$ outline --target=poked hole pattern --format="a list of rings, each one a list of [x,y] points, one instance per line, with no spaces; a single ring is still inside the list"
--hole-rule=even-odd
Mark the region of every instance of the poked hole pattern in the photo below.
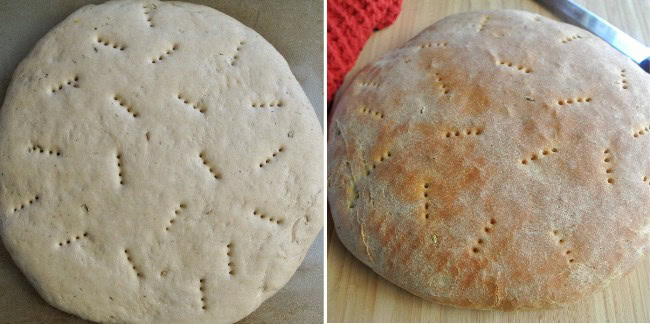
[[[383,119],[384,117],[384,113],[366,108],[367,107],[363,107],[358,111],[362,114],[367,115],[376,119]]]
[[[231,242],[227,244],[226,249],[227,249],[226,253],[228,261],[227,267],[228,265],[228,271],[229,275],[233,275],[235,274],[234,263],[232,259],[232,255],[233,253],[232,251],[233,247],[233,243]]]
[[[447,42],[431,42],[433,43],[428,43],[422,44],[419,46],[421,50],[422,49],[435,47],[438,48],[446,48],[448,44]]]
[[[576,40],[584,38],[580,35],[576,34],[577,35],[568,36],[562,39],[562,43],[567,43]]]
[[[268,102],[258,101],[251,103],[251,107],[254,108],[279,108],[283,106],[285,104],[280,100],[276,100]]]
[[[609,148],[608,148],[603,151],[604,156],[603,161],[604,161],[605,171],[607,175],[607,183],[612,184],[615,182],[615,181],[612,174],[613,173],[613,169],[611,165],[613,158],[613,157]]]
[[[446,138],[458,137],[471,136],[478,136],[483,134],[483,129],[481,128],[469,128],[467,129],[451,131],[447,132],[445,135]]]
[[[146,7],[148,6],[143,6],[143,10],[146,22],[148,23],[149,27],[155,27],[155,26],[152,20],[151,13],[152,11],[156,9],[155,5],[149,5],[153,7],[152,8]]]
[[[375,159],[375,160],[366,171],[366,176],[370,175],[372,171],[372,170],[376,169],[377,165],[382,163],[386,161],[388,159],[392,157],[392,153],[389,151],[385,151],[379,158]]]
[[[243,41],[244,40],[240,41],[236,48],[235,54],[234,54],[232,59],[230,63],[231,66],[235,66],[239,59],[239,51],[240,53],[242,46],[246,43]]]
[[[119,183],[120,185],[124,185],[123,172],[122,170],[123,166],[123,158],[121,153],[117,153],[116,155],[117,165],[118,177]]]
[[[379,83],[375,81],[366,80],[364,81],[360,81],[359,84],[360,85],[364,87],[378,88],[380,85]]]
[[[35,195],[35,196],[26,201],[20,205],[12,209],[14,213],[24,209],[25,208],[30,205],[31,205],[40,199],[40,197],[39,195]]]
[[[142,278],[143,276],[143,275],[136,266],[133,261],[132,258],[130,251],[127,249],[125,249],[124,252],[126,258],[133,271],[138,278]]]
[[[579,104],[584,103],[588,103],[592,102],[592,98],[590,97],[579,97],[575,98],[559,99],[556,103],[561,106],[567,104],[565,105]]]
[[[557,244],[562,247],[562,253],[563,255],[566,259],[568,263],[574,263],[575,259],[572,250],[565,248],[566,244],[566,240],[560,232],[559,230],[553,230],[551,234],[556,243]]]
[[[532,68],[524,66],[525,65],[519,64],[515,64],[509,61],[502,60],[498,60],[496,63],[499,65],[501,65],[515,69],[524,73],[531,73],[533,72]]]
[[[205,283],[206,278],[201,278],[199,281],[199,286],[201,306],[202,310],[206,310],[207,308],[206,300]]]
[[[70,244],[85,238],[87,239],[89,236],[90,235],[86,232],[83,233],[72,237],[58,243],[58,246],[61,247],[65,246],[70,245]]]
[[[526,165],[530,162],[532,161],[536,161],[543,157],[546,157],[555,153],[556,153],[560,152],[558,148],[548,148],[532,154],[527,158],[525,158],[521,160],[521,164]]]
[[[166,228],[164,229],[167,231],[169,231],[174,224],[176,223],[176,219],[181,212],[183,210],[187,207],[186,204],[182,203],[180,203],[178,207],[175,209],[174,214],[171,219],[170,219]]]
[[[430,193],[431,187],[430,189],[431,185],[430,183],[424,183],[422,186],[422,190],[423,204],[424,216],[423,214],[424,219],[430,219],[431,217],[430,213],[429,212],[430,207],[430,203],[428,198]]]
[[[256,208],[253,212],[253,215],[259,217],[260,219],[269,221],[270,223],[274,223],[279,225],[283,223],[283,220],[276,217],[269,217],[265,214],[257,209]]]
[[[177,97],[177,99],[186,105],[203,114],[205,114],[206,110],[205,108],[201,107],[196,103],[191,101],[184,96],[184,95],[179,94],[175,97]]]
[[[97,43],[106,47],[111,48],[118,50],[123,51],[126,49],[126,45],[122,44],[118,44],[117,42],[112,42],[110,41],[105,37],[98,36],[94,39]]]
[[[356,207],[356,202],[359,198],[359,192],[355,185],[353,189],[353,199],[349,202],[348,207],[350,209],[352,209]]]
[[[77,88],[79,87],[78,80],[79,82],[79,78],[76,74],[75,76],[66,80],[50,88],[49,91],[51,93],[56,93],[56,92],[64,89],[64,87],[71,86]]]
[[[134,111],[131,105],[127,104],[125,99],[117,94],[112,97],[112,98],[115,103],[131,115],[131,116],[135,118],[139,117],[139,113]]]
[[[492,227],[497,223],[495,218],[491,218],[489,222],[489,224],[484,227],[484,232],[489,234],[490,233],[492,232]]]
[[[204,165],[207,167],[211,175],[217,180],[221,178],[221,175],[216,171],[214,166],[210,165],[209,161],[205,158],[206,153],[205,152],[201,152],[200,154],[199,152],[199,157]]]
[[[163,54],[159,55],[158,56],[151,59],[151,63],[155,64],[156,63],[162,61],[168,56],[172,55],[174,51],[176,51],[179,47],[179,45],[177,44],[172,44]]]
[[[488,238],[487,238],[493,231],[493,227],[497,224],[497,220],[494,218],[490,218],[489,222],[488,223],[483,229],[484,234],[482,233],[472,246],[471,251],[473,254],[477,254],[481,252]]]
[[[440,76],[440,74],[439,72],[435,72],[434,74],[436,78],[435,85],[440,91],[441,93],[445,95],[449,94],[450,90],[446,84],[445,84]]]
[[[285,151],[285,148],[282,146],[280,146],[276,151],[272,153],[270,157],[269,157],[265,160],[259,164],[259,168],[263,168],[263,167],[277,159],[277,156]]]
[[[645,126],[633,134],[634,138],[638,138],[638,137],[649,133],[650,131],[650,125],[646,125],[648,126]]]
[[[624,89],[628,89],[628,82],[626,78],[626,71],[627,70],[623,69],[620,71],[621,83],[621,88]]]
[[[486,25],[488,22],[490,18],[489,16],[485,16],[481,19],[478,29],[479,33],[480,32],[485,30]]]
[[[32,144],[32,146],[28,147],[28,153],[36,153],[52,155],[57,156],[61,156],[61,152],[56,149],[50,149],[48,150],[37,144]]]

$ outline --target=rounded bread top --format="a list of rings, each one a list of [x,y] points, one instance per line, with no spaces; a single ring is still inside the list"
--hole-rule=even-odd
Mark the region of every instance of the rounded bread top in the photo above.
[[[550,307],[574,301],[629,271],[650,250],[650,88],[650,77],[630,60],[587,31],[534,14],[510,10],[457,13],[434,24],[403,45],[362,69],[339,97],[330,130],[328,153],[328,194],[337,233],[347,249],[383,277],[423,298],[457,307],[511,309]]]

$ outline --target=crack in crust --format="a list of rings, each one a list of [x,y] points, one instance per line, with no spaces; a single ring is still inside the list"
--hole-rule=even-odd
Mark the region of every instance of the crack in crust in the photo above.
[[[370,261],[370,262],[374,263],[374,259],[372,257],[368,244],[366,240],[365,229],[364,225],[360,223],[359,219],[357,217],[357,222],[358,222],[361,228],[361,231],[362,241],[365,247],[366,251],[366,253]]]

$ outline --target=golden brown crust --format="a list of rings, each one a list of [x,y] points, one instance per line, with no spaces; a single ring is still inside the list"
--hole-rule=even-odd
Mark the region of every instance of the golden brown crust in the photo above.
[[[330,128],[328,175],[329,200],[337,233],[347,249],[384,278],[426,299],[460,307],[505,310],[554,307],[575,301],[629,271],[650,248],[650,135],[650,102],[647,98],[650,78],[632,62],[592,34],[581,29],[526,12],[504,10],[456,14],[433,25],[402,46],[362,69],[340,99]]]

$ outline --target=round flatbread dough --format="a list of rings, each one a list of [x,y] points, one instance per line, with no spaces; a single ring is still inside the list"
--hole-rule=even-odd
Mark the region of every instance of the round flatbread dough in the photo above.
[[[0,112],[0,216],[3,241],[18,266],[43,298],[62,310],[97,322],[155,322],[196,323],[234,322],[246,316],[284,285],[296,270],[322,225],[322,131],[310,104],[282,56],[258,34],[228,16],[207,7],[176,2],[140,1],[115,1],[78,10],[46,35],[17,69]]]
[[[484,309],[517,309],[550,307],[573,302],[628,272],[650,248],[650,77],[627,58],[595,36],[583,30],[530,13],[506,10],[465,13],[442,19],[399,48],[364,68],[352,81],[338,102],[330,133],[328,175],[329,194],[336,230],[342,242],[354,255],[386,279],[425,299],[453,306]]]

